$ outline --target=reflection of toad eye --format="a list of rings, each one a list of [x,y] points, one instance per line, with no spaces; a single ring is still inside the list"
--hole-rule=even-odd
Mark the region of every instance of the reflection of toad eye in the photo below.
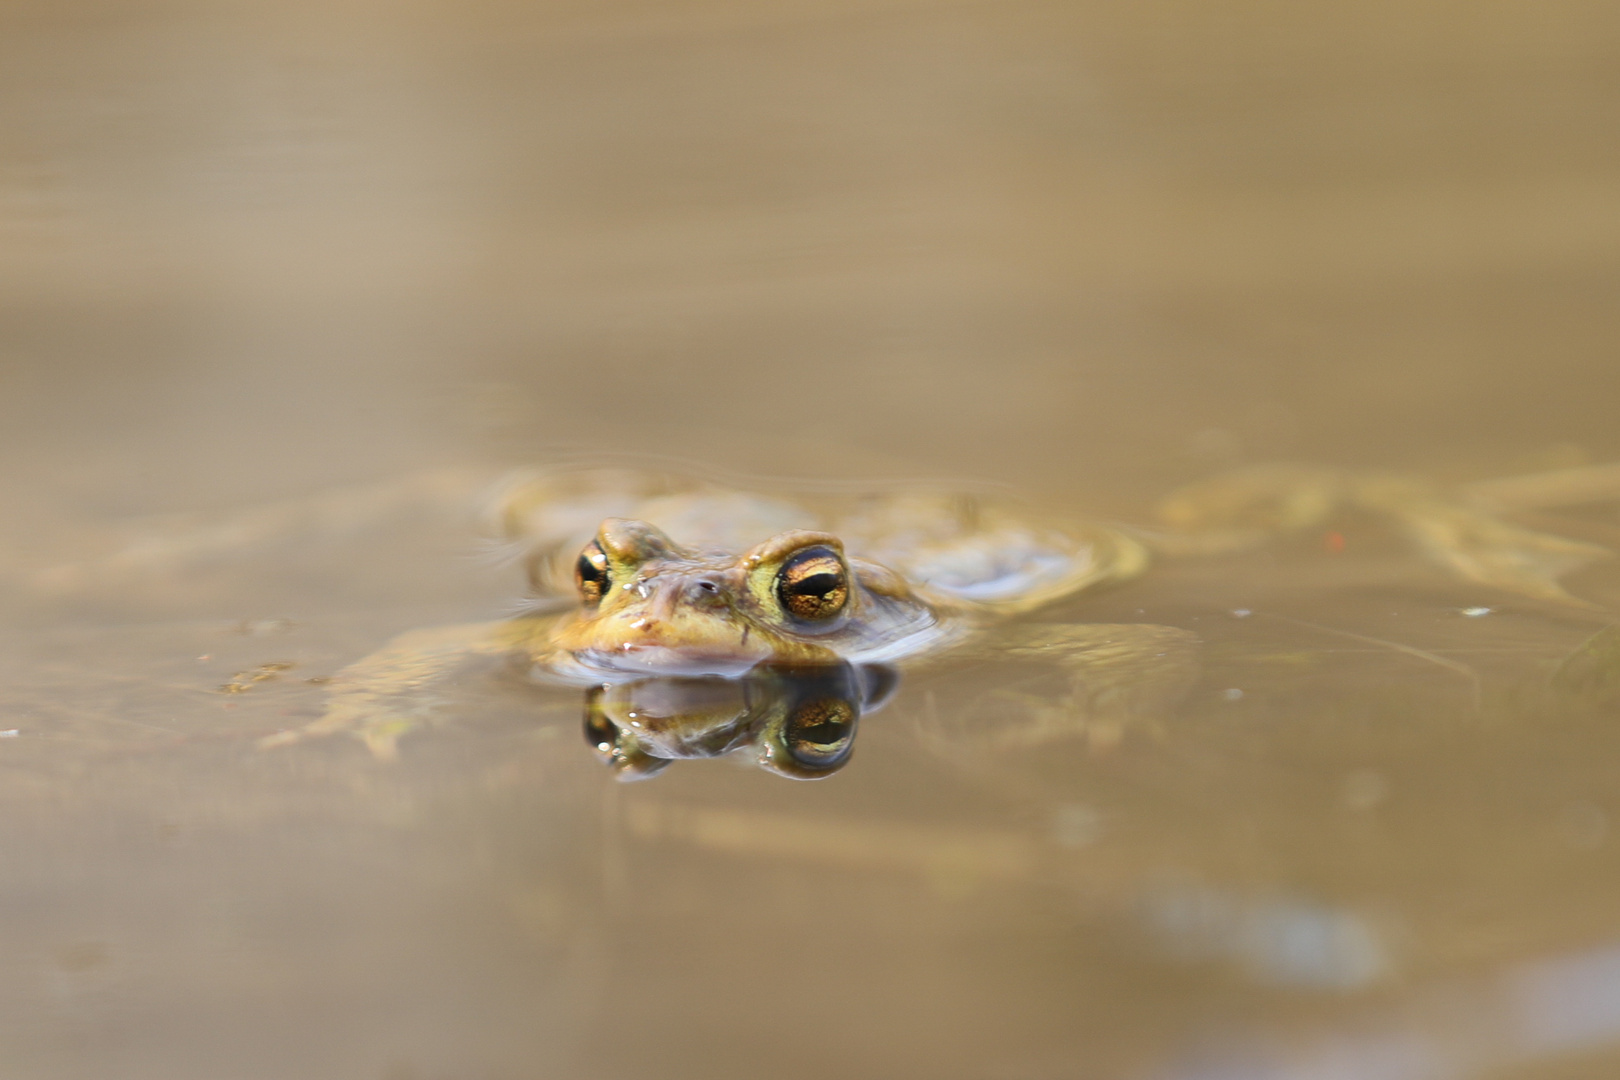
[[[593,687],[586,693],[584,716],[584,732],[586,740],[606,761],[611,759],[618,744],[619,730],[607,716],[602,704],[603,691],[601,687]]]
[[[593,540],[582,552],[576,564],[576,580],[582,598],[587,605],[598,605],[609,589],[610,577],[608,560],[599,542]]]
[[[810,700],[797,706],[785,725],[782,742],[792,758],[806,768],[822,770],[834,767],[842,763],[852,747],[857,713],[850,702],[841,698],[829,697]]]
[[[849,591],[847,571],[841,559],[832,549],[824,546],[813,546],[795,553],[782,567],[777,576],[776,589],[778,598],[784,610],[796,618],[809,621],[820,621],[834,617],[842,611],[848,599]]]
[[[624,734],[610,718],[604,705],[604,688],[595,687],[586,692],[583,727],[585,738],[600,759],[612,769],[617,779],[623,781],[641,780],[655,775],[670,764],[670,760],[650,755],[632,739],[625,739]]]

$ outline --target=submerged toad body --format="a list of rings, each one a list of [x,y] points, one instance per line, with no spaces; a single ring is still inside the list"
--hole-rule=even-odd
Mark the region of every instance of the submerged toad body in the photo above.
[[[997,500],[940,491],[905,491],[842,497],[811,494],[795,501],[692,480],[631,471],[585,470],[544,472],[512,483],[496,502],[492,526],[506,552],[527,567],[533,595],[529,613],[502,623],[418,631],[338,673],[326,715],[307,729],[274,738],[275,743],[342,729],[357,730],[379,754],[435,705],[435,688],[469,655],[517,657],[538,680],[594,687],[586,725],[595,746],[616,763],[729,752],[762,737],[761,715],[787,716],[773,730],[794,730],[792,701],[806,700],[825,713],[828,699],[793,685],[796,672],[846,668],[856,673],[815,684],[851,687],[843,711],[869,711],[893,690],[894,679],[868,674],[953,658],[999,658],[1042,663],[1066,673],[1068,694],[1045,710],[1042,732],[1028,738],[1118,725],[1119,718],[1163,708],[1189,686],[1196,667],[1196,637],[1162,625],[1041,622],[1020,618],[1090,586],[1129,579],[1147,567],[1150,545],[1162,553],[1231,551],[1275,533],[1314,527],[1341,508],[1397,522],[1429,555],[1465,578],[1543,599],[1568,600],[1557,577],[1607,553],[1600,547],[1515,526],[1479,497],[1442,493],[1412,481],[1279,466],[1232,474],[1177,493],[1163,504],[1160,530],[1132,530],[1074,522],[1040,523]],[[648,680],[687,680],[652,691],[636,686]],[[715,678],[747,685],[716,695]],[[714,700],[739,702],[717,712]]]
[[[996,655],[1036,659],[1085,673],[1092,687],[1163,685],[1142,670],[1156,664],[1184,683],[1196,640],[1186,631],[1154,626],[1005,623],[1091,585],[1133,577],[1148,562],[1145,546],[1118,529],[1040,525],[992,500],[944,492],[906,492],[790,501],[699,482],[625,471],[548,472],[515,482],[497,499],[493,527],[508,554],[525,563],[532,588],[531,612],[503,623],[413,632],[338,674],[325,718],[276,742],[339,729],[357,730],[380,753],[432,703],[435,687],[468,655],[517,657],[537,680],[619,690],[597,698],[596,715],[646,719],[639,680],[746,680],[748,701],[722,723],[713,714],[714,687],[692,689],[697,704],[685,712],[668,704],[683,694],[661,689],[663,731],[629,732],[625,739],[657,744],[659,755],[706,756],[734,741],[714,731],[772,712],[772,699],[804,697],[796,672],[813,672],[819,684],[858,688],[846,711],[872,711],[895,681],[872,672],[924,664],[943,656]],[[828,681],[829,668],[849,668],[853,674]],[[638,756],[616,745],[617,761]]]

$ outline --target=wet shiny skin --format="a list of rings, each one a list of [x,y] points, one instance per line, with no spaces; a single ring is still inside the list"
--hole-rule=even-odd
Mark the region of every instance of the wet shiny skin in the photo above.
[[[615,672],[740,675],[763,661],[817,664],[863,659],[877,651],[919,652],[946,639],[939,612],[912,592],[898,576],[874,564],[848,559],[835,535],[804,531],[785,532],[738,555],[684,549],[648,523],[613,519],[604,524],[591,550],[606,553],[605,589],[591,588],[575,615],[559,623],[551,639],[558,649],[585,665]],[[806,555],[822,557],[839,589],[837,608],[813,617],[793,614],[779,594],[791,560]]]
[[[513,552],[527,564],[538,602],[565,610],[532,626],[524,645],[535,661],[556,676],[584,681],[662,674],[739,676],[758,664],[910,664],[985,638],[984,631],[1093,584],[1132,577],[1146,565],[1145,547],[1121,531],[1094,526],[1059,527],[983,499],[947,492],[866,493],[836,498],[803,498],[738,490],[689,478],[620,470],[543,471],[515,480],[490,515]]]

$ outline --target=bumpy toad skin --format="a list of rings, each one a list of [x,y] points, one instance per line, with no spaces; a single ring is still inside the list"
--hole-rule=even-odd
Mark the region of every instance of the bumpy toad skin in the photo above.
[[[936,608],[919,598],[898,575],[878,565],[847,557],[840,539],[829,533],[790,529],[739,554],[683,548],[646,521],[608,519],[576,562],[575,577],[582,599],[576,612],[561,619],[550,637],[558,668],[607,675],[701,675],[738,676],[765,662],[812,665],[887,662],[944,646],[957,632]]]
[[[738,677],[759,664],[909,665],[935,658],[998,623],[1093,585],[1132,578],[1147,565],[1146,547],[1120,530],[1092,525],[1040,525],[997,500],[948,492],[917,491],[789,499],[732,490],[698,481],[610,470],[541,473],[515,481],[498,500],[493,525],[527,569],[539,609],[561,612],[547,630],[532,637],[530,656],[547,677],[585,684],[657,675]]]

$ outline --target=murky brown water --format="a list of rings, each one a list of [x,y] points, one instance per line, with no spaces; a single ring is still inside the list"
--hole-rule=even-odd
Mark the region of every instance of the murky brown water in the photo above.
[[[1059,614],[1183,626],[1204,638],[1201,679],[1180,704],[1106,739],[998,740],[997,717],[1047,702],[1052,688],[998,664],[907,679],[836,778],[800,785],[726,762],[680,763],[647,784],[616,785],[581,740],[579,696],[492,675],[464,678],[384,764],[344,737],[262,752],[255,740],[319,715],[325,677],[404,629],[498,616],[519,583],[478,559],[470,521],[480,487],[512,466],[579,453],[663,454],[722,469],[852,481],[914,477],[1007,483],[1053,505],[1139,521],[1166,487],[1248,461],[1309,460],[1459,479],[1620,456],[1620,10],[1609,4],[1113,5],[1096,3],[218,4],[11,1],[0,13],[0,524],[0,1077],[448,1080],[915,1076],[980,1080],[1326,1080],[1613,1076],[1620,1067],[1620,693],[1598,657],[1561,684],[1549,675],[1620,606],[1620,569],[1602,565],[1568,582],[1594,608],[1557,607],[1450,581],[1369,522],[1245,555],[1174,563]],[[1591,540],[1620,537],[1612,503],[1556,520]]]

